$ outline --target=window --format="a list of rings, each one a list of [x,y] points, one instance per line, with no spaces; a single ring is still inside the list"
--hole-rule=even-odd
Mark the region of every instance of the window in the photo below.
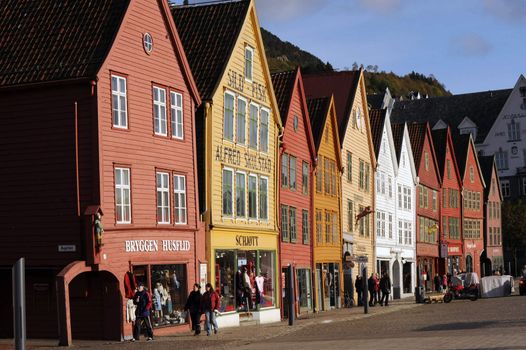
[[[325,213],[325,229],[326,227],[325,234],[325,241],[326,243],[330,243],[332,234],[332,223],[331,212],[326,210]]]
[[[448,217],[444,216],[442,218],[442,231],[445,238],[447,235],[447,218]]]
[[[249,218],[253,219],[257,219],[257,185],[257,176],[253,175],[249,175],[248,180],[248,214]]]
[[[269,112],[266,108],[261,108],[260,121],[260,151],[264,152],[268,152],[268,148],[269,126]]]
[[[298,126],[298,116],[296,115],[294,115],[293,122],[293,128],[295,132],[297,132]]]
[[[291,242],[296,242],[297,238],[296,221],[296,208],[292,207],[289,208],[290,218],[290,236]]]
[[[184,135],[183,131],[184,127],[183,116],[183,107],[182,94],[174,92],[171,92],[171,96],[170,100],[171,104],[171,121],[172,137],[179,139],[183,139]]]
[[[458,218],[449,217],[449,237],[452,239],[460,239],[460,219]]]
[[[236,132],[236,139],[237,143],[244,145],[246,144],[246,113],[247,103],[243,98],[238,97],[237,102],[237,109]]]
[[[328,158],[324,158],[324,190],[325,194],[329,194],[330,192],[330,183],[331,179],[330,174],[330,161]]]
[[[225,216],[232,216],[233,212],[232,207],[233,198],[232,194],[233,184],[233,174],[232,170],[228,169],[223,169],[222,178],[222,214]]]
[[[186,192],[186,179],[184,175],[174,175],[174,220],[175,224],[186,224],[187,222]]]
[[[405,238],[405,244],[407,245],[411,245],[412,243],[412,223],[410,222],[404,222]]]
[[[400,220],[398,222],[398,242],[399,244],[403,244],[404,233],[403,226],[403,222],[404,221]]]
[[[234,95],[228,92],[225,92],[224,99],[224,117],[223,134],[223,138],[226,140],[233,141],[233,136],[234,130],[233,132],[234,118]]]
[[[323,174],[322,164],[321,159],[317,169],[316,170],[316,192],[320,193],[322,192],[322,188],[323,178],[322,180]]]
[[[264,177],[260,177],[259,180],[259,216],[260,220],[268,220],[268,178]]]
[[[246,177],[245,173],[240,172],[236,172],[236,216],[240,218],[246,218]]]
[[[356,125],[358,129],[362,130],[362,125],[361,114],[359,109],[358,108],[355,112]]]
[[[125,223],[131,223],[131,199],[130,176],[130,168],[115,168],[115,193],[116,215],[116,221],[118,224]]]
[[[281,227],[282,241],[287,242],[289,242],[289,222],[288,215],[289,209],[288,211],[288,206],[282,204],[281,209]]]
[[[508,169],[508,152],[501,149],[499,149],[499,151],[495,153],[497,167],[499,170],[503,170]]]
[[[153,90],[154,114],[154,130],[156,135],[167,136],[167,127],[166,104],[166,90],[162,88],[156,87],[154,85]]]
[[[170,224],[170,212],[169,189],[169,174],[162,172],[156,172],[157,197],[157,222],[161,224]]]
[[[376,233],[377,237],[381,237],[382,236],[382,232],[381,228],[382,224],[381,217],[382,212],[380,210],[376,210]]]
[[[290,189],[296,190],[297,183],[296,176],[296,157],[292,156],[289,157],[290,163],[290,175],[289,173],[290,179]]]
[[[388,176],[388,194],[389,198],[392,198],[393,196],[393,190],[392,177],[390,176]]]
[[[310,240],[309,220],[309,214],[308,210],[302,210],[302,243],[304,244],[308,244]]]
[[[368,192],[369,192],[370,180],[370,168],[369,164],[366,164],[365,167],[365,191]]]
[[[309,163],[303,161],[302,166],[302,188],[303,194],[308,195],[309,191]]]
[[[366,235],[365,222],[364,218],[366,217],[361,217],[359,221],[359,232],[360,236],[364,236]],[[359,214],[363,213],[364,207],[360,205],[359,208]]]
[[[429,169],[429,155],[426,151],[424,154],[425,166],[425,170],[428,171]]]
[[[352,153],[347,151],[347,180],[348,182],[352,182]]]
[[[432,207],[433,211],[436,211],[437,209],[437,200],[438,200],[437,196],[437,192],[438,191],[434,190],[432,192]]]
[[[520,139],[520,122],[516,122],[515,119],[512,119],[510,123],[507,124],[508,130],[508,140],[511,141],[519,141]]]
[[[348,232],[353,232],[354,216],[354,212],[353,201],[349,200],[347,200],[347,218]]]
[[[393,217],[392,213],[389,213],[388,216],[388,235],[389,239],[392,239],[393,237]]]
[[[252,81],[253,77],[253,60],[254,50],[251,46],[246,46],[245,49],[245,79]]]
[[[509,197],[510,195],[510,184],[509,180],[501,180],[501,188],[503,197]]]
[[[442,198],[443,196],[442,200],[443,208],[447,208],[447,189],[443,189],[442,192]]]
[[[447,178],[450,179],[451,179],[451,161],[449,158],[447,161]]]
[[[404,202],[403,201],[403,197],[405,193],[404,193],[402,193],[402,186],[400,185],[397,186],[398,196],[398,208],[402,209],[403,207]],[[405,188],[404,187],[404,192],[405,192]]]
[[[338,216],[336,212],[332,212],[332,229],[333,233],[332,242],[334,244],[338,244],[339,240],[339,220]]]
[[[474,170],[473,166],[470,166],[469,173],[470,182],[473,183],[474,181]]]
[[[255,149],[257,149],[258,143],[258,117],[259,109],[258,105],[250,103],[250,111],[249,132],[249,144],[250,148]]]
[[[364,189],[365,187],[365,164],[363,160],[359,160],[359,187],[360,189]]]
[[[332,160],[330,161],[331,179],[331,195],[335,196],[337,191],[336,172],[336,163]]]
[[[149,54],[152,52],[153,48],[153,39],[150,33],[144,33],[143,38],[143,47],[146,53]]]
[[[419,208],[423,208],[424,206],[424,187],[420,185],[419,186]]]
[[[322,229],[323,225],[322,220],[322,211],[317,209],[316,212],[316,239],[317,243],[321,243],[322,241]]]
[[[126,78],[120,77],[121,76],[111,75],[112,100],[112,104],[113,126],[116,128],[122,128],[126,129],[128,127],[127,116],[127,95]]]
[[[404,186],[404,209],[411,210],[412,206],[412,191],[410,187]]]
[[[289,173],[289,158],[288,154],[284,153],[282,156],[281,173],[281,177],[282,187],[287,188],[289,187],[288,175]]]
[[[424,208],[428,209],[428,192],[429,192],[428,188],[427,188],[423,186],[422,189],[423,187],[424,199]]]

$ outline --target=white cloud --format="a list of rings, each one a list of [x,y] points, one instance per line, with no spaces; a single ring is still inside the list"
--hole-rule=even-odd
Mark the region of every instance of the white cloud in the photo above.
[[[506,21],[517,22],[521,22],[526,20],[526,0],[484,0],[484,8],[489,14]]]
[[[402,6],[401,0],[359,0],[359,4],[364,8],[382,14],[389,14],[399,10]]]
[[[284,21],[307,15],[322,9],[329,2],[325,0],[256,0],[256,6],[259,16],[268,20],[279,21]]]
[[[488,54],[492,50],[492,46],[486,39],[481,36],[477,34],[465,34],[452,38],[450,43],[452,48],[455,53],[464,56],[483,56]]]

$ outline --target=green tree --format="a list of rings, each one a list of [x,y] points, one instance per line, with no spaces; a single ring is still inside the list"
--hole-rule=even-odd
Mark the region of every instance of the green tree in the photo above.
[[[526,204],[520,199],[514,202],[512,201],[507,201],[503,202],[501,212],[503,243],[504,248],[510,252],[514,261],[515,274],[518,271],[517,258],[518,253],[526,248]]]

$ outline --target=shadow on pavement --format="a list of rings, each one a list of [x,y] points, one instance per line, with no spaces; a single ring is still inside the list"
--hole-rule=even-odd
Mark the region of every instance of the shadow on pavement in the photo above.
[[[444,331],[465,330],[469,330],[489,328],[493,329],[496,328],[524,327],[524,320],[502,320],[500,321],[479,321],[459,322],[455,322],[443,324],[439,324],[428,326],[418,329],[418,331]],[[501,349],[499,348],[490,348],[493,349]]]

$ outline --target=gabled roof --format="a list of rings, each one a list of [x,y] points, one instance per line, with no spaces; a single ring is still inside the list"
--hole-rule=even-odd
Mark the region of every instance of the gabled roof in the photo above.
[[[380,94],[376,93],[378,94],[368,94],[367,97],[367,101],[368,103],[371,107],[371,109],[382,109],[383,105],[384,97],[385,99],[385,94]]]
[[[467,163],[468,155],[468,150],[470,146],[470,134],[454,134],[453,137],[455,147],[454,147],[457,163],[462,181],[464,176]]]
[[[444,173],[444,169],[446,161],[445,162],[448,137],[448,129],[432,130],[433,142],[436,156],[438,165],[439,171],[443,176]]]
[[[272,74],[271,77],[274,90],[283,125],[285,125],[287,120],[289,108],[291,101],[294,88],[298,71],[297,69],[284,72],[276,73]]]
[[[397,101],[394,105],[391,117],[393,121],[400,122],[404,121],[413,122],[420,122],[427,121],[432,125],[441,119],[452,127],[452,134],[458,134],[457,126],[467,117],[477,124],[478,129],[476,143],[482,143],[486,137],[513,89],[506,89],[504,90],[499,90],[464,94],[415,100]]]
[[[401,156],[402,144],[403,146],[404,131],[405,123],[392,123],[391,125],[396,156],[397,158],[398,164],[400,164]]]
[[[223,74],[242,28],[250,6],[250,0],[235,0],[237,1],[219,2],[181,6],[173,6],[171,11],[186,54],[201,96],[203,100],[210,100]]]
[[[89,1],[67,0],[3,0],[0,5],[0,87],[73,79],[94,78],[102,65],[112,45],[128,7],[130,0],[107,0]]]
[[[426,131],[427,125],[426,123],[408,123],[408,130],[410,138],[416,168],[418,169],[421,159],[423,149],[426,135]]]
[[[386,115],[387,111],[386,109],[380,110],[382,109],[372,109],[369,113],[370,121],[370,125],[374,150],[375,152],[376,159],[378,159],[382,140],[383,131],[386,119]]]
[[[336,109],[339,130],[340,144],[342,143],[344,138],[356,93],[359,87],[359,82],[362,75],[362,70],[357,71],[346,71],[325,73],[304,75],[304,82],[307,98],[316,98],[333,95]]]
[[[321,140],[325,126],[327,117],[329,116],[329,110],[331,97],[319,97],[321,98],[308,99],[307,102],[308,109],[313,137],[316,148],[316,150],[319,150]]]
[[[490,156],[478,156],[480,166],[484,180],[486,184],[484,191],[484,198],[487,199],[490,193],[491,187],[493,184],[491,180],[493,171],[495,170],[495,177],[497,182],[496,187],[500,197],[502,201],[502,198],[498,174],[495,162],[495,156],[494,155]]]

